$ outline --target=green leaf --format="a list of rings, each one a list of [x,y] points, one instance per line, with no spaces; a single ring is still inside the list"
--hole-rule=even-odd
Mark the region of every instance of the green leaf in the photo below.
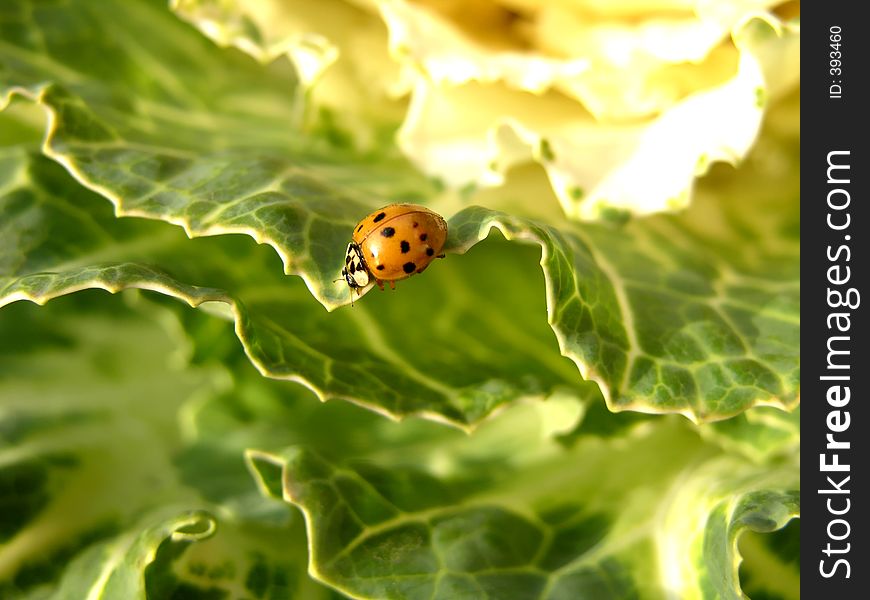
[[[379,294],[331,316],[311,301],[303,286],[274,269],[274,257],[242,239],[225,237],[192,242],[177,231],[157,223],[114,219],[108,206],[82,187],[63,197],[56,193],[69,178],[52,162],[11,151],[0,157],[16,184],[0,200],[0,211],[12,234],[0,242],[0,264],[7,264],[7,277],[0,277],[0,305],[23,299],[39,303],[82,289],[97,288],[115,292],[129,287],[155,291],[204,308],[236,320],[236,331],[253,363],[267,376],[301,382],[322,398],[344,398],[398,418],[421,413],[468,428],[502,404],[523,397],[543,397],[557,392],[583,396],[594,392],[580,382],[571,364],[560,356],[544,317],[544,304],[536,291],[541,285],[532,249],[496,243],[483,245],[462,260],[446,261],[422,278],[411,280],[396,294]],[[538,277],[538,284],[516,290],[512,283],[520,272],[524,278]],[[486,289],[461,283],[480,279],[481,272],[487,272]],[[207,282],[218,287],[196,287],[183,281]],[[515,315],[528,315],[525,321],[517,321]],[[171,275],[156,265],[171,267]]]
[[[265,375],[304,382],[323,398],[340,396],[393,415],[430,414],[463,425],[474,424],[502,403],[521,396],[550,394],[561,388],[577,388],[576,377],[556,352],[545,326],[529,321],[519,330],[514,315],[543,313],[533,285],[515,286],[534,277],[532,249],[490,242],[463,257],[449,260],[403,286],[402,295],[379,294],[331,317],[315,309],[300,290],[271,267],[266,256],[243,244],[215,240],[199,242],[197,253],[184,238],[156,225],[113,220],[106,209],[94,220],[101,204],[82,190],[72,202],[53,196],[66,177],[45,163],[11,152],[2,163],[19,184],[0,205],[14,234],[0,256],[18,276],[1,281],[4,302],[25,298],[40,302],[78,289],[97,287],[114,291],[133,286],[177,296],[192,306],[227,303],[249,356]],[[719,300],[712,292],[715,286],[679,294],[664,287],[656,304],[654,287],[639,278],[653,276],[656,265],[646,257],[631,255],[645,267],[621,280],[607,278],[578,232],[569,255],[556,245],[570,243],[557,230],[481,209],[469,209],[454,217],[454,240],[475,240],[491,226],[498,226],[509,236],[538,236],[546,249],[545,267],[548,272],[587,273],[583,278],[568,275],[558,292],[549,287],[548,299],[564,352],[586,369],[587,376],[620,393],[612,406],[659,412],[683,412],[700,420],[732,415],[760,401],[793,404],[797,374],[779,374],[797,359],[791,337],[798,331],[778,312],[760,307],[745,324],[736,319],[748,313],[747,299]],[[630,312],[634,307],[649,314],[643,323],[650,353],[631,347],[623,323],[640,320]],[[235,293],[187,285],[150,265],[168,264],[186,280],[214,283]],[[692,277],[688,267],[703,269],[674,247],[669,254],[687,261],[684,282],[701,285],[701,274]],[[438,315],[439,328],[407,327],[422,315]],[[744,335],[758,339],[760,356],[747,352]],[[794,300],[784,284],[778,303]],[[57,256],[73,251],[80,257],[59,262]],[[666,384],[684,372],[683,387]],[[708,374],[718,369],[724,381],[710,381]],[[77,213],[81,225],[69,228],[69,217]],[[706,317],[695,322],[685,317],[693,312]],[[597,330],[581,333],[591,323],[602,323]],[[646,377],[629,377],[647,365]],[[498,350],[506,347],[521,349],[516,355]],[[637,304],[620,304],[637,293]],[[235,264],[233,271],[221,269],[222,264]],[[669,317],[677,321],[677,328],[667,326]],[[197,257],[179,264],[181,255]],[[617,281],[623,288],[616,291],[609,281]],[[681,343],[694,350],[688,357]],[[657,227],[674,226],[664,219]],[[594,232],[606,241],[604,230]]]
[[[743,530],[770,531],[781,527],[796,514],[798,471],[795,461],[773,468],[719,454],[679,421],[663,420],[604,441],[588,437],[566,451],[552,440],[530,459],[514,461],[501,454],[480,455],[494,437],[512,432],[522,439],[540,424],[524,405],[509,409],[484,425],[472,437],[447,445],[415,445],[413,456],[399,444],[376,458],[365,455],[331,462],[312,450],[296,446],[279,452],[249,452],[250,466],[265,493],[282,496],[302,510],[308,526],[311,555],[310,573],[355,598],[605,598],[662,598],[664,589],[682,598],[741,597],[736,543]],[[276,489],[279,466],[283,480],[282,490]]]
[[[548,313],[564,354],[576,362],[584,377],[599,382],[611,409],[680,413],[700,422],[734,415],[760,402],[791,408],[796,403],[799,383],[799,248],[794,196],[779,189],[749,189],[750,182],[760,181],[748,168],[743,178],[719,183],[731,186],[728,203],[701,197],[685,215],[645,218],[619,228],[595,225],[556,228],[481,208],[469,208],[450,219],[452,249],[459,251],[486,237],[491,228],[499,228],[507,238],[538,242],[543,250],[541,262],[546,273]],[[770,240],[771,227],[784,237]],[[757,201],[751,211],[745,198]]]
[[[381,105],[372,94],[356,114],[338,93],[334,111],[311,112],[319,101],[301,88],[311,81],[281,57],[267,64],[211,44],[158,0],[25,0],[0,8],[0,595],[9,599],[83,598],[335,598],[322,582],[354,597],[635,598],[800,597],[796,550],[799,476],[799,279],[798,142],[791,135],[799,104],[770,104],[768,130],[738,169],[714,168],[701,181],[691,208],[677,215],[637,219],[613,210],[598,224],[567,223],[541,171],[513,170],[504,189],[447,194],[400,159],[392,138],[400,101]],[[449,218],[448,257],[391,291],[356,300],[338,277],[350,228],[371,209],[395,201],[424,202]],[[211,3],[180,3],[201,27]],[[281,52],[274,40],[263,40],[268,59]],[[309,15],[329,22],[331,11]]]
[[[336,140],[349,141],[353,133],[355,143],[376,144],[383,142],[377,129],[382,128],[390,136],[405,113],[406,102],[396,97],[396,88],[401,76],[400,67],[391,57],[387,41],[387,32],[374,5],[331,0],[311,4],[301,3],[248,2],[243,4],[221,0],[169,0],[170,7],[181,19],[188,21],[219,46],[234,47],[264,63],[286,58],[295,66],[306,102],[309,119],[318,119],[317,129]]]
[[[13,495],[0,485],[0,502],[22,497],[28,512],[12,512],[24,527],[0,548],[0,561],[23,558],[19,543],[35,525],[43,526],[47,562],[33,561],[14,578],[19,590],[51,585],[58,597],[79,597],[99,581],[104,597],[131,597],[142,585],[155,597],[231,592],[238,598],[280,596],[288,587],[307,599],[322,593],[302,575],[298,522],[265,498],[257,501],[255,489],[242,468],[241,451],[254,445],[266,450],[247,452],[249,464],[265,496],[286,496],[308,511],[315,573],[355,597],[380,597],[387,588],[397,597],[414,597],[413,583],[431,590],[433,573],[416,573],[391,581],[389,574],[417,564],[417,553],[405,562],[409,534],[427,532],[420,553],[450,557],[450,569],[436,583],[447,598],[486,589],[499,598],[548,588],[549,597],[575,597],[584,590],[597,599],[620,594],[656,597],[667,566],[692,555],[690,567],[676,579],[688,589],[712,590],[701,575],[711,569],[737,568],[740,560],[732,544],[744,530],[770,531],[795,512],[795,496],[768,491],[791,488],[799,475],[793,458],[777,468],[722,455],[684,423],[658,419],[626,428],[608,438],[581,436],[567,450],[554,436],[571,427],[580,416],[571,398],[517,404],[481,426],[472,436],[420,420],[393,423],[346,403],[319,404],[287,393],[290,388],[258,377],[233,351],[221,361],[234,372],[229,382],[221,369],[194,367],[185,360],[206,348],[226,347],[218,338],[232,336],[228,328],[206,315],[189,310],[185,345],[170,311],[129,298],[139,310],[132,314],[118,300],[90,292],[56,300],[43,309],[22,302],[3,309],[0,357],[9,374],[0,388],[0,432],[12,446],[2,456],[19,458],[46,446],[82,456],[81,439],[89,440],[90,467],[113,484],[85,487],[88,507],[103,507],[117,518],[91,528],[69,516],[77,501],[40,482],[47,504],[35,501],[39,494],[21,495],[23,481],[46,481],[18,475],[29,463],[13,460]],[[79,462],[46,457],[67,477],[65,489],[78,477]],[[367,566],[350,578],[339,568],[359,559]],[[217,531],[207,539],[214,517],[178,506],[205,508],[217,516]],[[45,523],[51,512],[80,535]],[[172,534],[185,523],[200,524],[189,535]],[[282,452],[287,443],[311,448]],[[360,540],[348,541],[360,520]],[[327,559],[331,550],[342,555],[334,564]],[[179,380],[194,375],[190,385],[178,386]],[[69,564],[59,580],[56,567]],[[131,380],[129,393],[118,383]],[[749,551],[758,560],[757,542]]]
[[[129,532],[109,541],[93,545],[71,562],[58,586],[57,597],[104,598],[124,597],[129,598],[143,598],[161,589],[160,583],[155,583],[155,572],[183,551],[185,547],[199,540],[206,539],[214,534],[215,526],[213,518],[206,513],[192,512],[165,519],[149,519],[150,525],[137,524]]]
[[[746,531],[768,533],[782,529],[792,519],[800,516],[800,491],[763,490],[742,495],[737,502],[721,503],[714,510],[708,520],[704,539],[703,562],[706,569],[703,579],[704,597],[729,597],[740,591],[738,572],[740,556],[737,550],[739,537]],[[783,588],[794,587],[795,578],[792,572],[791,582],[780,582]]]
[[[41,583],[62,567],[71,555],[99,539],[119,533],[120,528],[143,513],[157,509],[170,497],[182,502],[191,496],[176,487],[171,471],[171,450],[178,441],[171,428],[176,399],[213,384],[214,369],[196,369],[170,374],[164,368],[172,347],[158,329],[107,311],[104,315],[81,310],[73,317],[56,312],[36,313],[35,306],[23,304],[6,309],[0,322],[3,374],[0,389],[0,501],[3,505],[3,534],[0,540],[0,582],[15,573],[16,584]],[[144,402],[148,398],[160,398],[162,402]]]
[[[741,453],[760,462],[768,461],[777,456],[800,450],[800,406],[788,413],[776,408],[762,406],[751,409],[730,419],[702,426],[701,433],[720,443],[726,449]]]
[[[333,281],[342,267],[342,249],[353,223],[370,209],[394,200],[435,201],[433,187],[391,154],[364,155],[330,146],[322,136],[304,134],[295,123],[294,77],[277,63],[265,68],[238,54],[215,49],[153,3],[125,3],[112,12],[79,0],[59,7],[11,10],[12,27],[33,33],[10,38],[0,47],[9,63],[4,94],[31,97],[53,115],[44,148],[82,183],[113,200],[118,215],[146,216],[182,225],[190,236],[245,233],[276,248],[286,272],[298,274],[319,301],[331,310],[350,300],[345,284]],[[736,173],[721,169],[708,177],[691,209],[681,215],[638,219],[622,227],[606,225],[580,226],[546,218],[522,218],[483,208],[466,208],[451,217],[447,252],[463,252],[497,226],[510,239],[540,244],[549,319],[564,354],[576,363],[584,377],[598,382],[611,409],[683,414],[697,421],[719,420],[761,403],[790,409],[798,402],[799,256],[797,189],[786,178],[771,176],[770,162],[749,162]],[[484,395],[441,388],[419,374],[439,364],[427,356],[414,369],[418,374],[373,373],[366,358],[343,374],[354,389],[396,379],[398,389],[419,385],[421,398],[401,401],[387,393],[382,405],[389,414],[432,412],[458,422],[475,422],[513,394],[501,392],[500,373]],[[280,328],[260,337],[254,360],[265,374],[308,381],[322,395],[352,396],[347,384],[323,389],[337,374],[324,372],[322,347],[288,364],[299,349]],[[84,272],[51,282],[52,295],[90,284],[115,289],[114,274]],[[426,293],[441,300],[463,289],[483,287],[477,277],[449,280],[448,289]],[[57,47],[42,48],[38,43],[65,12],[72,11]],[[144,62],[151,70],[172,64],[173,77],[144,79],[132,65]],[[124,28],[145,26],[161,31],[169,43],[142,39]],[[763,152],[791,165],[797,156],[791,149],[768,143]],[[511,289],[531,285],[530,274],[501,272]],[[186,290],[190,303],[218,299],[209,292]],[[250,332],[261,315],[238,317],[240,332]],[[154,273],[152,285],[142,271],[130,275],[141,286],[166,284]],[[438,313],[435,302],[412,311],[413,315]],[[354,326],[347,338],[379,336]],[[298,365],[321,363],[319,379]],[[549,388],[538,383],[521,387],[524,394]],[[440,286],[431,269],[425,277],[430,289]],[[470,258],[448,259],[471,271]],[[81,54],[59,50],[75,45],[89,48]],[[45,280],[27,281],[25,287],[37,291]],[[395,363],[398,357],[378,355],[373,361]],[[94,29],[113,33],[91,40]],[[494,289],[487,289],[490,298],[505,298]],[[447,336],[438,345],[455,343]]]
[[[228,393],[228,373],[220,365],[192,365],[183,360],[178,324],[168,311],[129,310],[120,300],[87,292],[63,299],[44,309],[25,302],[5,308],[0,319],[0,510],[0,595],[4,598],[71,598],[232,597],[250,599],[268,597],[329,597],[305,575],[304,532],[285,507],[261,497],[244,469],[243,452],[256,433],[237,426],[235,438],[211,438],[206,431],[188,431],[178,427],[178,417],[209,399]],[[245,364],[248,377],[260,378]]]
[[[0,41],[0,60],[8,69],[0,73],[0,110],[16,95],[32,99],[51,115],[43,151],[66,167],[84,185],[106,196],[116,205],[116,214],[160,219],[182,226],[191,237],[241,232],[275,248],[283,260],[285,273],[300,275],[320,302],[331,309],[348,300],[345,287],[332,283],[342,266],[344,244],[355,222],[373,208],[394,201],[419,199],[433,188],[401,159],[387,155],[367,157],[330,145],[327,137],[304,135],[299,131],[300,111],[295,74],[284,61],[265,68],[239,53],[221,51],[167,11],[166,3],[155,0],[136,2],[74,0],[68,3],[45,5],[23,2],[8,10],[3,27],[18,33]]]
[[[759,533],[749,530],[744,532],[739,541],[739,549],[743,559],[740,569],[740,577],[743,590],[751,598],[758,600],[772,599],[795,600],[800,599],[800,519],[793,519],[787,523],[785,527],[774,532],[766,533]]]
[[[12,234],[3,253],[10,273],[22,274],[4,283],[4,302],[24,298],[39,302],[89,286],[112,290],[136,286],[174,295],[192,305],[219,302],[229,303],[241,338],[255,364],[267,375],[304,381],[323,397],[346,397],[397,416],[428,412],[461,424],[474,423],[500,404],[519,395],[548,393],[577,379],[555,353],[548,332],[529,323],[529,335],[512,333],[512,315],[541,313],[532,285],[515,286],[536,276],[520,264],[532,264],[531,250],[489,244],[461,259],[452,258],[402,287],[403,297],[384,295],[329,318],[304,301],[304,295],[250,248],[211,242],[185,270],[176,261],[184,238],[129,222],[116,225],[105,211],[96,226],[88,213],[80,215],[82,227],[68,228],[67,214],[77,211],[69,207],[39,215],[32,206],[34,187],[46,208],[66,202],[52,196],[65,176],[39,162],[32,170],[26,157],[12,153],[3,162],[14,185],[3,205]],[[797,308],[794,285],[785,282],[774,288],[757,276],[747,277],[731,298],[723,298],[701,277],[718,265],[699,263],[696,256],[675,245],[667,247],[661,236],[675,229],[671,216],[638,228],[635,238],[659,228],[659,255],[687,261],[681,276],[682,292],[654,285],[657,267],[650,257],[613,246],[611,251],[625,256],[625,275],[608,265],[583,242],[590,233],[603,245],[613,232],[587,227],[569,237],[555,229],[482,209],[467,209],[451,220],[455,247],[468,246],[494,225],[511,237],[540,240],[546,250],[545,272],[564,274],[549,282],[547,299],[563,352],[576,361],[586,376],[602,383],[613,408],[684,413],[702,421],[732,415],[761,401],[791,407],[797,395],[797,321],[786,312]],[[125,262],[131,260],[170,265],[189,280],[213,282],[237,294],[186,285],[153,267]],[[475,344],[474,339],[503,339],[503,343],[533,351],[517,355],[526,371],[520,371],[495,346]],[[422,314],[441,315],[441,332],[403,326]],[[466,326],[463,315],[477,312],[491,298],[488,309]],[[220,265],[233,263],[239,268],[222,274]],[[58,256],[72,251],[79,257],[61,261]],[[644,327],[640,332],[624,327],[626,322]],[[735,277],[722,265],[722,280]],[[323,369],[327,360],[337,366],[330,373]],[[764,287],[778,291],[773,298],[764,295]],[[243,268],[245,254],[255,263]],[[90,230],[91,241],[81,235]]]

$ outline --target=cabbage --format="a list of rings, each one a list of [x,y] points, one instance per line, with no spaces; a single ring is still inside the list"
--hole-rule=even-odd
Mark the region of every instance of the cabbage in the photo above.
[[[478,2],[464,13],[451,4],[395,1],[301,3],[157,0],[19,0],[0,11],[0,598],[685,598],[799,598],[799,160],[797,70],[793,62],[800,22],[784,8],[762,3],[672,3]],[[420,202],[445,215],[450,229],[445,258],[390,291],[353,298],[339,275],[351,228],[368,212],[392,202]],[[507,15],[536,43],[521,47],[493,22]],[[613,71],[620,42],[632,58]],[[614,45],[594,44],[610,31]]]

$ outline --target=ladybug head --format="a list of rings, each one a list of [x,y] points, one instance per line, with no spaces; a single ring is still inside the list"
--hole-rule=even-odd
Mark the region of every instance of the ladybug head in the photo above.
[[[358,244],[351,242],[348,245],[346,252],[345,266],[341,273],[350,288],[358,289],[366,287],[370,281],[369,271],[363,259],[363,256]]]

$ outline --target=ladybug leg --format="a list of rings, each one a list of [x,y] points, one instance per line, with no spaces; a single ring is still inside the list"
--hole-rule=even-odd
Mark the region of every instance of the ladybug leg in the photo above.
[[[382,292],[383,290],[384,292],[384,286],[383,281],[376,279],[375,282]]]
[[[444,254],[439,254],[441,255],[437,255],[436,258],[438,258],[442,259],[446,257],[446,255]]]
[[[395,290],[395,282],[392,280],[390,280],[389,283],[391,290]]]

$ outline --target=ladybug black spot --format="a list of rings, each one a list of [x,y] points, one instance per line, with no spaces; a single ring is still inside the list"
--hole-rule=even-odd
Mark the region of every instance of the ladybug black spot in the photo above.
[[[426,249],[426,255],[431,257],[432,256],[434,255],[434,249],[430,247]]]
[[[400,245],[402,254],[407,253],[410,251],[410,245],[408,241],[403,240]]]
[[[349,254],[345,256],[347,257],[346,258],[345,263],[348,264],[351,260],[351,256]]]
[[[403,271],[408,274],[413,273],[416,269],[416,264],[412,262],[408,262],[403,265]]]
[[[385,266],[382,264],[380,264],[376,266],[376,270],[380,271],[383,270],[384,270]]]
[[[419,224],[418,222],[413,222],[413,227],[416,228],[420,225]]]
[[[381,231],[381,235],[388,238],[392,237],[395,233],[395,229],[392,227],[386,227]]]
[[[355,273],[356,269],[356,266],[354,262],[350,263],[350,273]]]
[[[420,235],[419,238],[422,241],[426,241],[428,237],[429,236],[425,233],[424,233]]]
[[[375,223],[379,222],[385,218],[386,214],[385,212],[380,212],[379,214],[375,216],[373,220]]]
[[[360,224],[357,229],[356,231],[359,232],[364,227],[362,226],[364,225]]]

